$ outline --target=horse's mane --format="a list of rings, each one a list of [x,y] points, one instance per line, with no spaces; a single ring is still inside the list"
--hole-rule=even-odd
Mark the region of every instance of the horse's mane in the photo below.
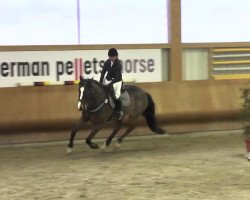
[[[105,86],[100,83],[96,80],[92,78],[84,78],[83,81],[86,82],[92,82],[98,86],[102,88],[105,88]],[[79,85],[82,85],[80,84],[84,82],[81,81],[80,80]]]
[[[94,79],[90,79],[90,80],[100,87],[104,87],[104,85],[103,85],[98,81]]]

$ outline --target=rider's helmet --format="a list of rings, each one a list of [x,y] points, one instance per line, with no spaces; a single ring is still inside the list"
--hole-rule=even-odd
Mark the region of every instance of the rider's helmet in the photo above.
[[[109,48],[108,55],[109,56],[111,57],[118,56],[118,53],[116,49],[115,48],[111,48],[110,50]]]

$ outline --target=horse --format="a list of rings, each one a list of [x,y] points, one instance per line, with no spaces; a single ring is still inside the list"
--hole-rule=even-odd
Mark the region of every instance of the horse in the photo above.
[[[84,123],[91,122],[93,126],[93,128],[90,133],[86,138],[86,143],[93,149],[97,149],[100,147],[92,141],[94,137],[103,127],[103,126],[109,122],[113,122],[113,130],[110,136],[106,140],[103,146],[103,148],[109,147],[112,140],[121,128],[124,118],[119,121],[114,113],[114,110],[111,106],[110,89],[93,79],[84,79],[81,75],[78,89],[79,93],[78,110],[83,112],[82,113],[81,117],[74,127],[71,132],[70,140],[68,146],[68,153],[71,153],[73,149],[74,138],[77,131],[79,131]],[[135,129],[137,121],[140,116],[144,116],[146,120],[148,126],[150,130],[157,134],[163,134],[166,132],[162,128],[158,127],[156,118],[155,113],[155,105],[151,95],[146,92],[138,87],[137,86],[124,84],[122,89],[127,92],[129,97],[129,105],[121,107],[125,118],[127,115],[128,121],[128,126],[124,133],[116,139],[116,143],[119,147],[123,140],[129,133]]]

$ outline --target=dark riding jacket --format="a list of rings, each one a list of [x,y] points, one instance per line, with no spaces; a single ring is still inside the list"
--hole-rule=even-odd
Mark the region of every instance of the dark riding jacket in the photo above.
[[[104,64],[101,74],[100,81],[100,83],[103,83],[103,79],[107,71],[107,74],[106,79],[109,81],[111,81],[111,84],[121,81],[122,81],[122,67],[121,63],[119,59],[116,59],[113,64],[111,68],[111,63],[110,59],[107,59]]]

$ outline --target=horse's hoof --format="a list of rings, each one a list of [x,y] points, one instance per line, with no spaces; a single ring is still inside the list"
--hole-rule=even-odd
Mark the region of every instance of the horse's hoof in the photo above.
[[[121,143],[120,142],[116,142],[115,144],[115,148],[120,148],[121,147]]]
[[[105,150],[107,146],[106,147],[106,142],[104,142],[103,145],[101,145],[100,149],[103,150]]]
[[[114,152],[114,150],[115,148],[111,146],[106,146],[106,148],[102,151],[106,153],[110,153]]]
[[[73,148],[69,147],[67,149],[67,153],[69,154],[73,152]]]
[[[98,149],[100,147],[96,144],[93,143],[89,146],[93,149]]]

